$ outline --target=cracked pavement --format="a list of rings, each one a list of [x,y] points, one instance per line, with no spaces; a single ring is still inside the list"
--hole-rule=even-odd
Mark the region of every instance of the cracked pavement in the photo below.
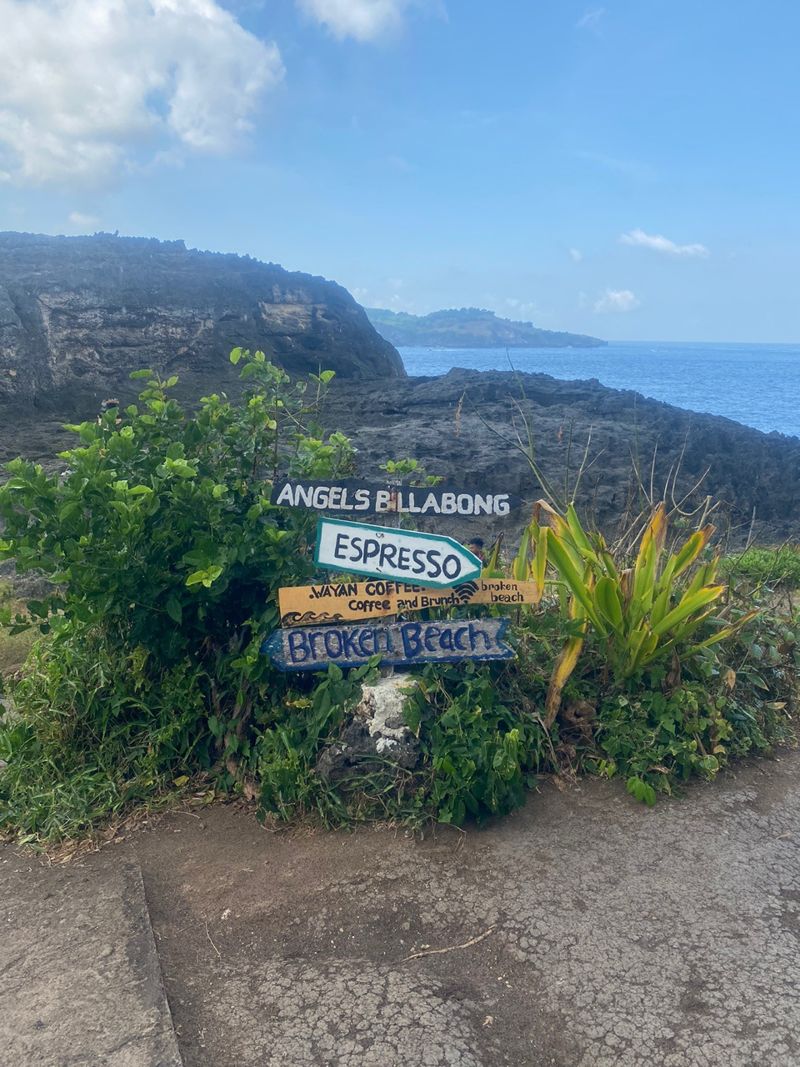
[[[651,1063],[669,1067],[794,1067],[800,1060],[800,752],[784,751],[778,760],[747,763],[712,784],[693,784],[683,797],[646,809],[631,801],[620,784],[588,780],[560,791],[547,782],[519,813],[466,834],[443,828],[421,840],[385,827],[354,832],[266,831],[247,809],[219,806],[197,814],[175,813],[57,874],[78,890],[102,894],[119,864],[139,864],[175,1034],[185,1067],[540,1067],[625,1067]],[[129,1046],[102,1060],[16,1056],[15,1064],[109,1063],[126,1067],[172,1064],[159,1049]],[[53,988],[62,1001],[61,1048],[66,1048],[76,995],[56,966]],[[168,1015],[145,999],[145,1014],[155,1035]],[[34,976],[45,960],[37,946],[27,973]],[[43,943],[53,936],[52,925],[40,931]]]

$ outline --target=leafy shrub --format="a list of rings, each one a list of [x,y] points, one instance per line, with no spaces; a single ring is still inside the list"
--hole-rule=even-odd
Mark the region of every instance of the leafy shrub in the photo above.
[[[39,759],[35,774],[80,769],[88,796],[97,784],[107,813],[119,810],[146,779],[154,789],[177,769],[191,773],[215,767],[224,787],[252,769],[255,712],[280,704],[288,682],[258,650],[263,636],[278,625],[277,589],[311,579],[315,517],[308,512],[273,507],[269,501],[270,480],[279,470],[310,478],[350,473],[353,451],[344,435],[315,433],[311,421],[330,372],[294,384],[260,353],[233,352],[249,388],[239,405],[217,395],[203,398],[195,414],[188,413],[168,394],[176,379],[162,380],[148,372],[139,404],[72,427],[81,443],[61,455],[69,469],[60,477],[20,458],[7,465],[10,477],[0,489],[0,559],[13,559],[19,571],[40,570],[53,584],[53,589],[13,618],[12,634],[36,624],[49,641],[26,678],[11,687],[16,717],[6,714],[2,735],[9,767],[3,775],[0,822],[15,826],[24,807],[26,767]],[[163,717],[178,679],[189,686],[184,704],[172,705],[170,713],[181,726],[166,745]],[[58,749],[49,731],[64,745],[63,756],[49,764],[39,755]],[[135,761],[140,741],[152,765]],[[310,692],[315,679],[298,683]]]
[[[337,666],[313,675],[282,675],[260,651],[262,639],[279,625],[278,588],[312,581],[316,516],[305,510],[272,507],[268,496],[276,475],[328,478],[351,474],[354,452],[343,434],[324,435],[312,422],[330,373],[294,384],[261,354],[233,351],[248,387],[241,403],[212,394],[189,413],[169,395],[174,382],[144,372],[140,403],[71,428],[80,443],[62,454],[68,470],[59,477],[23,460],[12,461],[0,493],[0,557],[50,580],[23,611],[1,605],[14,634],[36,627],[40,638],[22,675],[9,681],[10,706],[0,720],[0,829],[32,843],[79,835],[136,804],[160,803],[201,780],[214,791],[237,789],[258,800],[260,812],[285,819],[311,815],[329,825],[384,817],[418,825],[431,819],[458,824],[507,812],[520,805],[538,772],[581,767],[624,778],[631,793],[647,803],[693,774],[712,776],[726,760],[788,738],[797,697],[797,625],[768,611],[747,629],[754,613],[736,600],[717,612],[716,560],[700,560],[711,531],[697,531],[675,552],[667,552],[664,510],[658,509],[645,531],[635,561],[615,560],[599,534],[585,531],[571,507],[564,518],[542,504],[510,565],[514,577],[537,582],[540,602],[514,611],[511,634],[518,658],[503,664],[428,665],[405,710],[420,747],[421,761],[412,771],[373,757],[333,784],[317,771],[321,752],[339,741],[374,663],[344,675]],[[432,481],[417,461],[398,459],[384,465],[390,477]],[[502,573],[499,542],[486,563],[487,573]],[[558,597],[545,596],[549,563]],[[554,718],[564,692],[563,715]]]
[[[572,504],[563,518],[542,500],[538,509],[550,525],[540,525],[535,515],[531,525],[531,539],[537,542],[540,570],[545,551],[568,598],[568,611],[576,627],[557,663],[548,697],[548,722],[556,715],[563,685],[575,667],[589,626],[599,640],[609,670],[617,681],[639,674],[650,665],[668,658],[690,656],[731,636],[756,613],[740,618],[735,625],[724,625],[711,605],[723,595],[726,586],[715,583],[719,560],[697,563],[715,528],[709,525],[695,532],[671,554],[666,548],[667,518],[663,503],[657,507],[642,534],[636,558],[629,567],[624,560],[615,560],[601,534],[585,532]],[[703,626],[706,632],[695,637]]]
[[[315,772],[315,764],[324,744],[334,738],[347,713],[360,699],[363,680],[374,671],[374,664],[367,664],[348,672],[346,677],[338,665],[331,663],[325,676],[309,695],[288,692],[283,701],[283,712],[270,728],[262,730],[255,747],[260,809],[265,814],[272,814],[284,820],[314,813],[327,825],[349,821],[350,815],[346,804]]]
[[[547,763],[547,738],[540,719],[527,708],[522,711],[508,698],[512,695],[509,685],[503,683],[503,668],[467,663],[459,667],[429,666],[423,671],[418,689],[413,692],[406,710],[406,722],[421,741],[425,768],[418,782],[415,803],[418,812],[442,822],[460,825],[468,816],[479,820],[489,815],[505,814],[523,803],[526,790]]]
[[[723,576],[734,582],[745,582],[759,586],[780,586],[790,589],[800,589],[800,550],[795,546],[784,545],[779,548],[771,548],[754,546],[739,554],[727,556],[722,560],[720,569]]]
[[[597,753],[588,764],[605,776],[619,775],[627,780],[628,791],[649,805],[655,802],[657,792],[671,792],[675,785],[694,775],[711,778],[733,758],[770,750],[775,744],[795,739],[791,715],[797,704],[800,627],[793,621],[763,614],[754,624],[733,637],[722,661],[714,649],[694,662],[690,674],[677,685],[670,685],[662,672],[654,671],[639,684],[605,694],[598,705],[595,735]]]

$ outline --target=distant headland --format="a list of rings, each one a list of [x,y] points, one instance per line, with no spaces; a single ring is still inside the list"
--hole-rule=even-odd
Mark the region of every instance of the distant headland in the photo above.
[[[366,308],[367,315],[379,334],[396,346],[432,346],[450,348],[598,347],[605,345],[605,341],[591,336],[541,329],[530,323],[501,318],[489,310],[470,308],[442,310],[423,316],[377,308]]]

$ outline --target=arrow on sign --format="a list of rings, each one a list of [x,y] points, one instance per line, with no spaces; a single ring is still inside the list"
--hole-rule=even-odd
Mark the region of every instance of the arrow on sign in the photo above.
[[[476,556],[450,537],[325,518],[321,518],[318,523],[315,561],[318,566],[378,578],[385,578],[439,588],[451,587],[481,577],[482,563]]]
[[[304,627],[277,630],[262,644],[262,652],[269,655],[280,669],[286,671],[308,671],[325,669],[332,662],[342,667],[356,667],[379,654],[382,665],[411,665],[432,662],[453,662],[465,660],[506,660],[514,657],[514,650],[502,640],[509,619],[492,618],[430,622],[407,622],[342,626]]]

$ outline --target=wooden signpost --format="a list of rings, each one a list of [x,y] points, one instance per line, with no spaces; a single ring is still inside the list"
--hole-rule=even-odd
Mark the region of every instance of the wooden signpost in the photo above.
[[[480,604],[511,607],[522,604],[537,604],[541,598],[541,591],[536,583],[502,579],[479,578],[451,588],[435,589],[420,585],[377,579],[364,582],[334,582],[308,586],[279,589],[279,605],[282,626],[315,625],[372,618],[433,608],[439,609]]]
[[[537,603],[541,594],[535,583],[482,578],[482,560],[450,537],[321,516],[318,524],[315,559],[316,566],[371,578],[371,582],[342,582],[279,590],[282,626],[262,644],[262,652],[270,656],[279,668],[286,671],[319,671],[332,662],[344,668],[362,665],[377,656],[386,667],[467,660],[506,660],[514,657],[514,650],[502,640],[509,619],[501,618],[424,621],[394,621],[341,626],[341,620],[391,616],[411,611],[475,604],[506,604]],[[363,516],[372,514],[470,516],[488,515],[505,516],[520,502],[508,493],[482,493],[442,488],[380,487],[358,482],[308,482],[286,481],[275,483],[270,501],[275,505]]]
[[[418,516],[491,516],[504,517],[521,506],[521,498],[509,493],[466,490],[447,486],[417,487],[377,485],[354,480],[315,482],[285,480],[274,483],[271,495],[271,503],[278,506],[299,507],[324,512],[359,515],[404,514]]]
[[[276,630],[262,645],[262,652],[269,655],[280,669],[286,671],[323,670],[332,662],[343,668],[354,667],[365,663],[378,654],[382,665],[402,666],[421,665],[431,662],[450,662],[464,660],[506,660],[514,657],[514,650],[502,640],[509,620],[492,618],[476,620],[451,620],[431,622],[399,622],[344,626],[303,627]]]
[[[384,578],[441,588],[450,587],[480,578],[482,567],[480,559],[453,539],[448,537],[322,517],[318,524],[315,563],[321,567],[378,578]]]

